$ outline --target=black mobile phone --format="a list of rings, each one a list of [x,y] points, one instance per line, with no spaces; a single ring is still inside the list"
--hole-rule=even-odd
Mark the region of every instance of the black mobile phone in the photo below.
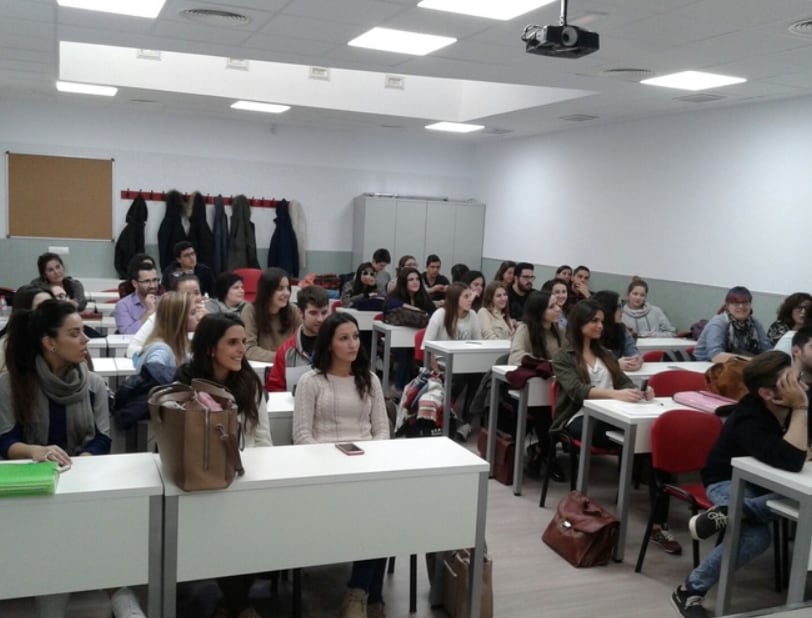
[[[360,447],[353,443],[338,443],[334,446],[342,452],[347,455],[359,455],[364,454],[364,450],[360,448]]]
[[[641,382],[640,388],[641,392],[645,395],[647,391],[649,380],[649,378],[644,378]]]

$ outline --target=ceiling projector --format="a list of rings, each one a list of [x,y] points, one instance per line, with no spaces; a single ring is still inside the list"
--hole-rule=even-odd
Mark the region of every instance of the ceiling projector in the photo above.
[[[562,5],[560,25],[549,25],[543,26],[529,25],[525,28],[521,38],[526,44],[526,52],[545,56],[565,58],[578,58],[593,53],[599,49],[599,34],[576,26],[567,24],[567,0],[562,0]]]

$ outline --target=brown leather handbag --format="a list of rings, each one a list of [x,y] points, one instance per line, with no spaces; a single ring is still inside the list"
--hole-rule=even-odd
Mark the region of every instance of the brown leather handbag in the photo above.
[[[463,618],[469,615],[468,603],[470,570],[471,569],[470,552],[467,548],[449,552],[444,562],[443,605],[450,618]],[[484,558],[482,576],[482,590],[480,618],[493,618],[492,560],[486,554]]]
[[[747,394],[747,389],[744,383],[743,376],[743,371],[747,364],[749,359],[735,356],[722,363],[715,363],[706,371],[705,376],[709,391],[737,401]]]
[[[154,388],[150,393],[148,404],[163,470],[175,484],[185,491],[220,489],[228,487],[236,475],[242,475],[244,471],[239,452],[240,425],[237,406],[232,394],[222,386],[202,379],[194,379],[191,386],[178,382]]]
[[[542,540],[562,557],[575,567],[588,567],[607,564],[619,533],[619,521],[597,503],[578,491],[572,491],[561,500],[556,508],[556,513],[542,536]]]

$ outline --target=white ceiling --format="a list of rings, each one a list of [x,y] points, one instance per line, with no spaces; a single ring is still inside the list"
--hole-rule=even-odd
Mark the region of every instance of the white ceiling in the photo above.
[[[233,99],[229,91],[205,96],[147,88],[121,88],[113,100],[57,93],[53,85],[59,74],[59,40],[388,73],[407,77],[413,75],[592,91],[599,94],[490,116],[477,120],[488,127],[484,134],[456,135],[449,139],[479,140],[540,133],[660,114],[681,112],[812,94],[812,37],[789,33],[789,25],[812,16],[812,0],[570,0],[569,20],[601,34],[601,51],[580,59],[553,59],[526,54],[520,36],[525,24],[557,24],[559,5],[555,3],[506,23],[417,8],[417,0],[168,0],[158,20],[145,20],[57,7],[56,0],[0,0],[0,92],[26,97],[80,100],[95,105],[187,112],[254,119],[257,115],[228,109]],[[705,103],[693,103],[674,99],[690,93],[648,86],[605,73],[620,68],[645,69],[655,75],[690,69],[732,74],[749,79],[746,83],[707,91],[725,98]],[[407,132],[423,132],[423,125],[436,119],[296,106],[285,114],[271,117],[275,124],[343,129],[395,127]],[[456,37],[458,42],[424,58],[348,47],[346,43],[375,25]],[[191,22],[179,16],[180,11],[191,8],[225,9],[251,17],[249,25],[217,27]],[[578,114],[599,117],[579,123],[560,118]]]

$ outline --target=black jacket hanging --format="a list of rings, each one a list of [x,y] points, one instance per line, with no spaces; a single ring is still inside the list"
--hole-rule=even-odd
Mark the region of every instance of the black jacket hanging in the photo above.
[[[175,262],[174,247],[176,243],[188,239],[182,223],[183,201],[181,194],[176,189],[167,193],[165,215],[159,227],[158,236],[159,262],[162,271]]]
[[[283,199],[278,204],[276,208],[275,228],[270,241],[268,260],[268,266],[281,268],[294,277],[299,277],[299,257],[297,240],[290,216],[288,202]]]
[[[116,243],[114,253],[114,265],[119,277],[126,280],[129,276],[127,271],[130,260],[137,254],[145,252],[145,224],[148,218],[148,208],[143,197],[140,193],[133,201],[126,214],[126,224],[119,236]]]
[[[250,220],[251,214],[247,198],[243,195],[239,195],[232,201],[232,215],[230,224],[229,247],[227,266],[227,270],[233,270],[237,268],[259,268],[256,247],[255,226]]]
[[[215,202],[213,229],[214,254],[214,271],[215,275],[219,274],[227,270],[227,266],[229,250],[229,232],[228,219],[225,212],[224,201],[221,195],[218,195]]]
[[[190,220],[189,240],[194,246],[196,253],[198,263],[206,265],[209,269],[214,270],[214,237],[212,231],[209,227],[206,217],[206,207],[205,200],[200,193],[195,192],[193,198],[193,205]]]

